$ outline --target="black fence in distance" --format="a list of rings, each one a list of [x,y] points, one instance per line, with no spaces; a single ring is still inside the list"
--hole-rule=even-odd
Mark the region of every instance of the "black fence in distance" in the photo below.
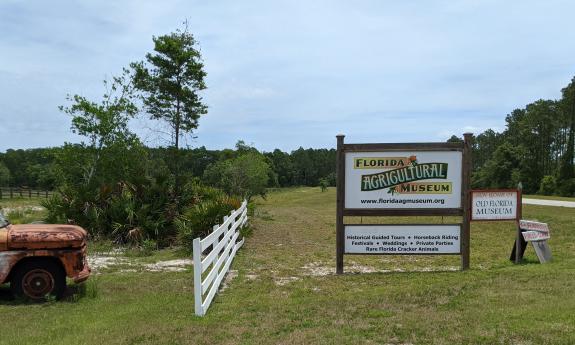
[[[53,196],[55,192],[46,190],[39,190],[27,188],[13,187],[0,187],[0,199],[23,198],[49,198]]]

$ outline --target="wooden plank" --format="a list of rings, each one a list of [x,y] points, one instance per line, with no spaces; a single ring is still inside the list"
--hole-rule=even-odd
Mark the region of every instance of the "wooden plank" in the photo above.
[[[230,251],[234,245],[240,233],[236,233],[229,242],[222,253],[222,254],[218,259],[204,281],[202,281],[202,292],[205,293],[207,289],[217,275],[222,265],[222,263],[226,261],[226,259],[229,255]]]
[[[211,233],[201,240],[201,248],[202,252],[219,239],[220,236],[227,230],[229,226],[229,222],[224,222],[224,224],[220,225]]]
[[[225,244],[223,240],[216,245],[210,253],[206,256],[202,262],[202,272],[204,272],[207,268],[213,261]],[[238,226],[245,224],[245,220],[240,224],[241,217],[240,220],[236,221],[228,231],[228,236],[231,236],[230,233],[233,233]],[[214,228],[220,235],[222,231],[216,225]],[[247,210],[244,205],[244,209],[242,215],[247,215]],[[219,236],[215,237],[219,239]],[[238,209],[241,210],[242,208]]]
[[[202,247],[202,251],[204,250],[215,242],[222,234],[228,230],[234,219],[233,214],[232,212],[232,216],[226,216],[224,217],[224,221],[217,230],[213,232],[207,236],[202,240],[201,241]]]
[[[202,272],[204,272],[213,262],[217,257],[223,248],[225,247],[234,231],[229,230],[224,236],[224,238],[215,245],[212,250],[202,261]]]
[[[242,240],[240,242],[236,243],[237,249],[240,249],[243,245],[245,241],[245,238],[242,238]]]
[[[202,299],[202,287],[201,283],[202,275],[201,265],[202,267],[201,257],[201,253],[200,238],[193,239],[193,253],[194,275],[194,289],[195,311],[196,316],[203,316],[204,314]]]
[[[226,226],[230,226],[235,220],[237,216],[245,212],[247,213],[247,201],[244,200],[240,208],[232,212],[231,212],[230,216],[225,217],[223,223],[220,228],[216,230],[207,236],[202,240],[202,251],[208,247],[213,244],[213,243],[225,230]]]
[[[223,278],[227,272],[234,257],[237,250],[237,246],[234,246],[231,254],[222,271],[218,275],[207,296],[206,295],[206,299],[202,305],[203,310],[207,310],[219,288],[219,286]]]
[[[344,225],[343,221],[344,211],[345,189],[345,165],[344,138],[345,136],[340,134],[336,136],[337,140],[337,152],[336,171],[337,175],[336,186],[337,190],[336,191],[336,274],[343,274],[344,258]]]
[[[547,240],[543,240],[539,241],[533,241],[531,242],[538,258],[541,264],[546,263],[552,260],[552,256],[550,248],[548,244]]]
[[[230,250],[233,246],[238,237],[239,233],[235,233],[231,241],[226,241],[227,244],[208,274],[206,278],[201,282],[202,288],[202,292],[204,293],[212,282],[222,265],[225,261],[228,256]]]
[[[518,206],[517,214],[518,212],[518,217],[516,223],[516,239],[514,247],[514,252],[512,250],[512,258],[514,253],[514,263],[519,265],[521,262],[527,245],[523,238],[521,229],[520,225],[520,221],[522,217],[522,186],[520,183],[518,186],[519,199]]]
[[[472,164],[471,150],[472,140],[472,133],[464,133],[464,141],[462,175],[461,199],[463,215],[462,215],[461,246],[461,262],[462,270],[467,270],[470,266],[470,212],[471,208],[470,199],[470,183]]]
[[[363,151],[367,152],[372,151],[444,151],[461,151],[465,148],[463,143],[439,143],[436,142],[432,143],[371,143],[349,144],[344,144],[342,148],[346,152]]]
[[[213,232],[203,239],[198,238],[193,240],[194,279],[195,313],[199,316],[203,316],[207,310],[219,288],[223,278],[228,271],[232,261],[237,251],[244,243],[245,239],[236,242],[240,234],[238,229],[244,226],[248,219],[247,212],[247,202],[245,199],[239,209],[231,212],[230,216],[225,216],[222,226],[214,226]],[[212,251],[201,261],[201,254],[206,248],[215,244]],[[212,268],[205,280],[201,282],[201,275],[210,265]],[[215,243],[219,238],[223,234],[221,241]],[[203,296],[207,291],[207,295],[204,301]],[[212,263],[216,260],[215,264]]]

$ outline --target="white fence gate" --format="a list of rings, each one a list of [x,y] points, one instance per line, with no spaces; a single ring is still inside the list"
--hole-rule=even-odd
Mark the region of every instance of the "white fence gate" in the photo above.
[[[203,239],[197,238],[193,241],[194,288],[195,304],[195,314],[199,316],[204,316],[220,285],[223,278],[227,272],[237,251],[244,244],[244,239],[236,243],[239,236],[239,231],[247,222],[247,202],[245,199],[240,208],[231,212],[229,216],[224,217],[223,224],[214,226],[212,232]],[[212,249],[202,260],[202,253],[211,247]],[[210,270],[202,281],[202,275],[209,267]],[[206,297],[203,296],[207,293]]]

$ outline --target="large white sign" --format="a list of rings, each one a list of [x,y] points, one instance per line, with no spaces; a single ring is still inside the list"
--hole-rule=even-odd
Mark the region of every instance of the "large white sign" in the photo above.
[[[462,151],[384,151],[380,152],[345,152],[345,208],[357,209],[416,208],[461,208],[462,166]]]
[[[346,254],[460,254],[460,244],[461,226],[457,224],[455,225],[345,225],[345,245],[344,250]]]
[[[472,220],[513,220],[517,219],[518,199],[518,191],[472,191]]]

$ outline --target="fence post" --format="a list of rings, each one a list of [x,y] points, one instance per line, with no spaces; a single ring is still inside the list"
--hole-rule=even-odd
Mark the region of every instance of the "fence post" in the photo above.
[[[204,316],[204,311],[202,305],[202,278],[201,255],[201,249],[200,238],[193,239],[193,255],[194,277],[194,288],[195,310],[195,314],[198,316]]]
[[[220,238],[220,240],[226,238],[228,231],[230,227],[230,224],[228,224],[222,234]],[[224,216],[222,225],[223,223],[224,225],[229,217],[230,216]],[[225,246],[224,247],[225,249]]]

